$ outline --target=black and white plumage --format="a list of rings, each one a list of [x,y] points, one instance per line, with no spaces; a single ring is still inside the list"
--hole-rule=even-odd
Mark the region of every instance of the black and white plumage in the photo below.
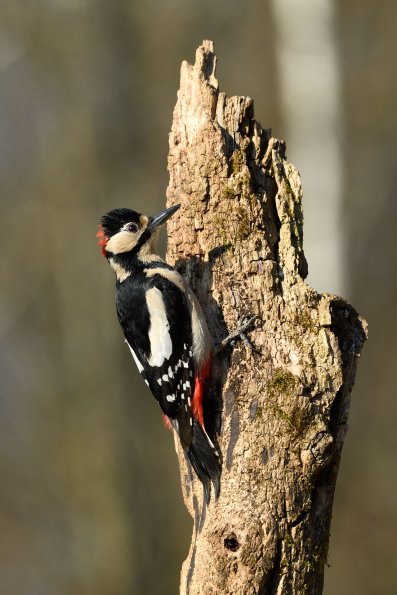
[[[183,449],[203,485],[207,503],[210,496],[210,484],[213,483],[216,496],[219,492],[220,462],[215,447],[205,431],[202,400],[210,369],[213,345],[203,314],[195,296],[179,274],[154,252],[155,242],[158,229],[180,206],[176,205],[151,218],[128,209],[116,209],[103,216],[98,236],[103,252],[116,274],[116,303],[118,319],[133,357],[138,368],[164,413],[179,436]]]

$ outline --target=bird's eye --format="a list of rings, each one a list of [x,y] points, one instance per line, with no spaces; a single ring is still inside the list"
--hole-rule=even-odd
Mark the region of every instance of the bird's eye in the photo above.
[[[134,233],[138,231],[138,225],[135,223],[129,223],[127,227],[127,231],[132,232]]]

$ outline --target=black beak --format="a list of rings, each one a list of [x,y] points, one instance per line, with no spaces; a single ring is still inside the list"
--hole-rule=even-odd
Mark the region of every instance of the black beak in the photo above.
[[[148,225],[147,230],[151,232],[155,230],[159,226],[169,219],[180,207],[180,203],[169,208],[150,218],[150,221]]]

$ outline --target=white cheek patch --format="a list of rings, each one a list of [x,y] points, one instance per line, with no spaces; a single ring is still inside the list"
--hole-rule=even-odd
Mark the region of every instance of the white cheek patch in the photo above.
[[[138,238],[136,234],[133,234],[126,231],[121,231],[111,237],[107,243],[106,250],[116,254],[128,252],[133,249],[137,242]]]
[[[149,331],[150,351],[150,356],[148,360],[149,365],[159,367],[163,365],[164,361],[169,359],[172,353],[172,343],[169,330],[170,326],[167,318],[165,306],[161,291],[154,286],[146,292],[146,300],[149,313],[150,325]],[[168,380],[168,375],[165,379],[163,375],[163,380]]]

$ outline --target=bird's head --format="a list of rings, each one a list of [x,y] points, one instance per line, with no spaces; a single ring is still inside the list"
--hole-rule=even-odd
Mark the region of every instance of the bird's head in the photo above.
[[[126,208],[122,208],[111,210],[102,217],[97,235],[98,239],[98,244],[101,246],[103,255],[108,259],[116,257],[120,255],[144,256],[153,252],[156,239],[159,227],[174,213],[180,208],[179,204],[166,209],[151,218],[147,216]]]

